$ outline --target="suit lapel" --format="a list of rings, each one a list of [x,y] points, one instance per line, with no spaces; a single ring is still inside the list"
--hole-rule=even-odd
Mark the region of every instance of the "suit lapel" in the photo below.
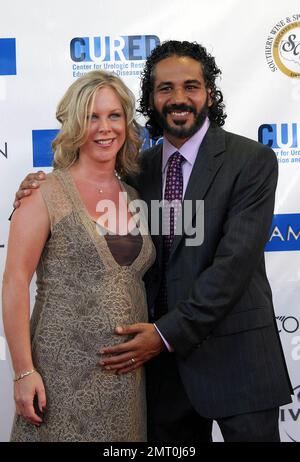
[[[189,200],[195,202],[195,200],[203,200],[210,186],[223,162],[223,155],[221,155],[225,150],[225,132],[218,127],[210,127],[200,147],[186,190],[184,201]],[[170,255],[170,258],[175,251],[184,235],[184,231],[179,235],[175,235]],[[182,217],[178,217],[179,221]]]
[[[161,172],[162,164],[162,145],[159,145],[155,151],[149,156],[147,164],[147,174],[146,176],[149,181],[150,185],[145,189],[145,195],[147,196],[145,199],[149,205],[151,200],[162,200],[162,176]]]
[[[162,165],[162,144],[156,147],[151,153],[146,153],[147,158],[145,164],[145,169],[146,175],[143,175],[144,184],[141,185],[142,197],[146,202],[148,207],[149,229],[151,233],[151,202],[156,201],[160,202],[162,199],[162,175],[161,171]],[[157,259],[161,270],[162,264],[162,255],[163,245],[161,233],[157,234],[151,234],[152,239],[156,249]]]

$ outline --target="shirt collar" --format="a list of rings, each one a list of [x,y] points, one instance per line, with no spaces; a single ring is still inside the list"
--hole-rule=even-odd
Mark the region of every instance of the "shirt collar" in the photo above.
[[[163,142],[162,168],[162,172],[164,172],[169,159],[172,154],[177,151],[184,157],[187,162],[193,166],[197,156],[200,146],[207,131],[210,125],[210,121],[207,116],[201,128],[178,149],[170,143],[166,137],[164,137]]]

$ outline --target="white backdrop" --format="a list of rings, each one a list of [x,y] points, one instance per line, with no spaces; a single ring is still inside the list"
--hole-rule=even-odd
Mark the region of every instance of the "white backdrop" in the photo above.
[[[199,41],[215,56],[217,64],[224,72],[219,85],[224,93],[227,113],[225,129],[247,136],[272,146],[278,157],[280,173],[277,191],[274,221],[266,251],[267,268],[273,292],[278,325],[295,394],[293,403],[281,409],[280,426],[282,441],[300,441],[300,317],[298,308],[300,297],[300,206],[299,202],[300,184],[300,17],[299,0],[288,0],[284,2],[253,0],[247,4],[238,0],[164,0],[133,0],[129,2],[96,0],[53,0],[49,2],[38,0],[3,0],[1,5],[0,32],[0,269],[1,276],[4,268],[9,223],[7,219],[11,211],[14,194],[20,181],[26,173],[40,168],[49,171],[49,141],[58,127],[55,118],[55,109],[58,101],[79,72],[84,72],[83,66],[110,68],[117,72],[123,67],[121,76],[138,97],[139,91],[139,75],[147,50],[159,41],[171,39]],[[0,441],[8,441],[14,408],[12,394],[12,369],[1,323],[0,331]],[[215,430],[215,441],[220,440],[219,432]]]

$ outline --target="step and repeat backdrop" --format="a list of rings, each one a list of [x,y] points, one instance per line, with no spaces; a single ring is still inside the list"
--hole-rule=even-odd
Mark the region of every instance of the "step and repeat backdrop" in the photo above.
[[[10,214],[14,196],[20,182],[28,172],[51,169],[51,142],[58,130],[55,115],[56,105],[68,86],[79,76],[93,69],[111,70],[120,76],[139,98],[139,79],[146,57],[157,44],[168,39],[196,41],[206,46],[223,72],[219,85],[224,94],[227,114],[225,129],[244,135],[272,147],[277,155],[279,166],[279,177],[274,218],[266,251],[267,269],[273,292],[278,327],[294,389],[293,402],[280,410],[280,429],[282,442],[300,442],[300,202],[300,10],[298,0],[288,0],[284,2],[253,0],[247,4],[238,0],[184,0],[151,0],[133,0],[126,2],[119,0],[88,0],[84,3],[77,0],[53,0],[49,2],[37,0],[4,0],[1,4],[0,29],[0,267],[1,280],[5,263]],[[0,441],[8,441],[14,411],[12,384],[13,372],[1,320],[0,327]],[[144,131],[144,149],[154,143]],[[223,440],[215,426],[214,441]],[[34,302],[35,285],[33,280],[31,291]]]

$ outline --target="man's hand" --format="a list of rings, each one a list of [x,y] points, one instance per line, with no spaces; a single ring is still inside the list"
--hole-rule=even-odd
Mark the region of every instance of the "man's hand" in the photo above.
[[[45,174],[43,171],[39,171],[36,173],[32,173],[27,175],[20,185],[19,189],[16,194],[15,199],[13,206],[14,208],[18,208],[21,204],[21,199],[31,194],[31,189],[35,189],[39,188],[39,181],[45,180]]]
[[[116,334],[121,335],[135,334],[134,338],[126,342],[114,346],[102,347],[100,350],[100,354],[111,354],[116,355],[110,357],[101,359],[99,363],[105,370],[110,370],[114,371],[118,374],[122,374],[130,372],[142,366],[145,362],[154,357],[164,350],[164,344],[153,324],[145,323],[140,323],[131,325],[119,327],[116,328]]]

